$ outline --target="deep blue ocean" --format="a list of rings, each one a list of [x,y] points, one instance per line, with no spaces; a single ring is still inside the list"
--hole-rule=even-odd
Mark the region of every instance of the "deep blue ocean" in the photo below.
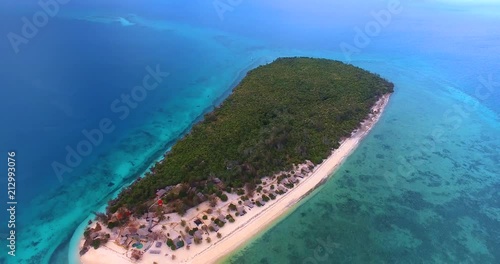
[[[306,56],[336,59],[370,70],[395,83],[395,93],[381,121],[329,181],[275,225],[227,259],[227,263],[500,263],[500,9],[498,1],[362,1],[291,0],[191,1],[154,0],[140,1],[111,1],[42,0],[49,3],[45,9],[36,1],[3,1],[0,5],[0,88],[0,154],[1,188],[0,232],[2,239],[0,263],[76,263],[74,246],[92,212],[102,209],[109,199],[139,176],[188,130],[201,116],[223,100],[248,70],[283,56]],[[8,151],[16,153],[16,257],[8,256],[9,221],[7,183]],[[146,76],[153,89],[140,89]]]

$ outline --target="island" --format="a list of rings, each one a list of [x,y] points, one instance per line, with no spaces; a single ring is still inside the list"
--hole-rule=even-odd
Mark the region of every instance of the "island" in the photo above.
[[[105,213],[96,213],[96,219],[90,222],[81,238],[80,259],[83,264],[115,263],[211,263],[219,261],[225,256],[277,220],[295,204],[326,180],[367,134],[379,119],[395,86],[380,76],[354,66],[327,59],[297,57],[293,58],[280,58],[271,63],[251,70],[224,101],[197,124],[165,154],[164,158],[110,202]]]

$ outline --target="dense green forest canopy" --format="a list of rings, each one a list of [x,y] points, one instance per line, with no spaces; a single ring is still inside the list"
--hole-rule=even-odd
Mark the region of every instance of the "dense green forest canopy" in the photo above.
[[[292,164],[297,164],[309,160],[316,164],[328,157],[332,150],[338,147],[341,138],[349,136],[370,113],[371,108],[381,95],[393,92],[393,84],[376,75],[357,67],[333,60],[306,58],[280,58],[273,62],[250,71],[233,92],[219,107],[205,116],[204,120],[193,127],[191,132],[173,146],[163,162],[155,167],[154,174],[150,174],[127,189],[112,203],[112,212],[123,205],[133,210],[136,206],[154,197],[156,190],[166,186],[181,183],[192,183],[214,177],[221,179],[228,187],[240,187],[261,177],[291,168]],[[211,190],[202,188],[202,192],[209,193]]]

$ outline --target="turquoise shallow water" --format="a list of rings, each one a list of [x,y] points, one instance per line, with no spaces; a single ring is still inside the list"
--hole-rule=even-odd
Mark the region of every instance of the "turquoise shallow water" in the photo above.
[[[457,128],[451,127],[450,121],[442,115],[454,105],[466,105],[471,98],[455,91],[441,88],[430,91],[427,87],[439,84],[434,81],[420,84],[413,82],[396,82],[398,89],[380,122],[366,139],[347,161],[315,195],[302,204],[288,217],[230,258],[226,263],[497,263],[500,257],[497,250],[499,243],[500,218],[498,189],[500,185],[500,145],[498,116],[482,106],[470,111]],[[433,132],[445,127],[442,137],[438,140],[434,139]]]
[[[14,259],[1,252],[0,263],[76,263],[76,243],[92,211],[101,210],[108,200],[146,170],[205,112],[226,96],[247,70],[282,56],[310,56],[346,60],[339,47],[340,42],[354,43],[355,27],[362,27],[373,19],[371,12],[387,8],[387,1],[313,1],[306,4],[299,1],[244,1],[226,13],[221,21],[211,1],[194,1],[190,4],[153,0],[138,4],[110,1],[105,4],[97,2],[72,2],[16,56],[6,52],[11,48],[2,42],[1,82],[9,88],[0,105],[6,111],[17,103],[17,118],[2,115],[2,121],[17,122],[18,130],[2,130],[2,149],[17,148],[22,155],[20,186],[20,202],[18,232],[18,254]],[[231,257],[228,262],[265,263],[499,263],[500,229],[500,156],[499,128],[500,96],[500,38],[498,5],[473,5],[414,2],[403,2],[404,11],[392,18],[391,23],[350,59],[351,63],[382,75],[396,84],[396,91],[381,121],[329,182],[282,221]],[[118,128],[60,183],[50,168],[51,161],[64,159],[64,146],[73,145],[82,139],[81,129],[92,129],[102,117],[110,117]],[[157,64],[172,74],[126,119],[121,121],[108,109],[111,102],[142,80],[146,66]],[[15,7],[2,28],[9,32],[19,27],[19,16],[32,14]],[[490,96],[476,93],[478,86],[484,85],[489,79],[492,90]],[[1,235],[8,231],[2,226]]]

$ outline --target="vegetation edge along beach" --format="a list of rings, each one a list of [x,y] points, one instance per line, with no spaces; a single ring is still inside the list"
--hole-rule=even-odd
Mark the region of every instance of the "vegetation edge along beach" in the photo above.
[[[110,201],[106,213],[97,213],[96,222],[89,223],[81,243],[81,261],[86,264],[103,263],[98,261],[111,261],[151,263],[168,257],[169,261],[180,262],[215,261],[255,234],[325,179],[354,149],[378,120],[394,88],[393,84],[377,75],[357,67],[333,60],[309,58],[279,58],[273,62],[251,70],[223,103],[192,128],[191,132],[173,146],[170,152],[147,173],[121,192],[116,199]]]

